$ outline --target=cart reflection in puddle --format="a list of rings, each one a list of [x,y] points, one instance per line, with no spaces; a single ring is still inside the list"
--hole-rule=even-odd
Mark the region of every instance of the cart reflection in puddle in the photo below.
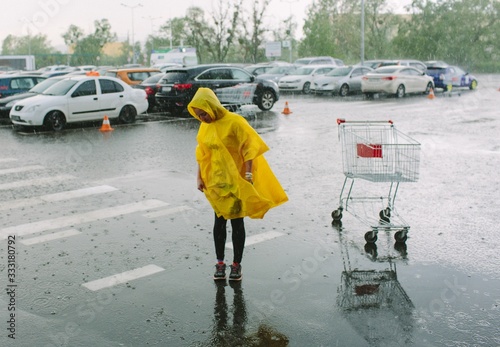
[[[397,279],[396,262],[406,258],[406,251],[399,256],[393,254],[382,257],[371,252],[367,252],[370,258],[372,267],[386,267],[380,270],[353,268],[349,257],[348,246],[342,234],[343,230],[339,229],[340,246],[344,268],[341,275],[341,281],[338,288],[337,305],[341,313],[358,334],[364,338],[371,346],[400,346],[411,345],[413,337],[414,321],[414,305]]]

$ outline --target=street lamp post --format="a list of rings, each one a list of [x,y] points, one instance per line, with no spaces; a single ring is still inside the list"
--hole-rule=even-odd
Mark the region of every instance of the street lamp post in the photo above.
[[[361,47],[360,51],[361,50],[360,54],[361,64],[362,66],[364,63],[364,58],[365,54],[364,52],[365,48],[364,35],[365,28],[364,30],[365,20],[365,9],[364,0],[361,0]]]
[[[290,40],[289,43],[289,55],[290,63],[292,63],[292,51],[293,41],[291,28],[292,24],[292,3],[299,1],[297,0],[281,0],[283,3],[283,1],[289,3],[289,14],[290,12],[289,21],[289,35],[288,35]]]
[[[137,59],[135,50],[135,46],[134,27],[134,9],[138,7],[142,7],[142,4],[138,4],[133,6],[127,5],[123,3],[120,4],[123,6],[131,9],[132,21],[132,45],[133,61],[134,65],[137,61]]]

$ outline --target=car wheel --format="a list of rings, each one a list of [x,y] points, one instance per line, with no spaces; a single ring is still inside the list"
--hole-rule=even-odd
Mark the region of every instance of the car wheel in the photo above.
[[[396,94],[395,94],[397,98],[401,98],[405,96],[405,89],[404,85],[400,84],[402,85],[399,85],[397,89]]]
[[[310,86],[310,82],[306,82],[303,86],[302,90],[303,94],[310,94],[311,92]]]
[[[276,103],[276,98],[273,92],[267,89],[265,89],[262,94],[258,102],[258,106],[260,110],[266,111],[270,110],[274,105],[275,101]]]
[[[46,116],[44,120],[44,126],[48,129],[54,131],[61,131],[65,128],[66,121],[65,117],[63,113],[59,111],[53,111],[46,115]]]
[[[430,94],[431,90],[432,88],[433,90],[433,86],[431,82],[429,82],[424,93],[425,94]]]
[[[132,106],[128,105],[125,105],[120,112],[118,119],[119,119],[120,123],[126,124],[133,123],[135,120],[137,113],[136,109]]]
[[[339,91],[339,95],[342,97],[344,97],[348,95],[349,91],[349,86],[347,84],[343,84],[340,89]]]
[[[477,80],[472,80],[469,87],[470,90],[474,90],[476,89],[478,84]]]

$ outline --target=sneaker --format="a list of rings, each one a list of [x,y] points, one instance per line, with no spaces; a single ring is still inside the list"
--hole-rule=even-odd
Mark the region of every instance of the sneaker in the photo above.
[[[242,272],[241,270],[242,268],[240,264],[236,265],[231,265],[231,270],[229,278],[229,280],[238,281],[242,279]]]
[[[222,263],[222,264],[217,263],[215,266],[216,269],[213,278],[215,280],[225,280],[226,278],[226,264]]]

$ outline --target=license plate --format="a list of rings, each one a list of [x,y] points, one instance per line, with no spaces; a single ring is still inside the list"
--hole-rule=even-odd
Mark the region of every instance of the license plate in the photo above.
[[[11,115],[11,119],[15,121],[20,121],[21,117],[20,119],[20,116],[17,116],[13,115],[12,117]]]
[[[162,92],[165,92],[166,93],[171,91],[171,87],[162,87]]]

